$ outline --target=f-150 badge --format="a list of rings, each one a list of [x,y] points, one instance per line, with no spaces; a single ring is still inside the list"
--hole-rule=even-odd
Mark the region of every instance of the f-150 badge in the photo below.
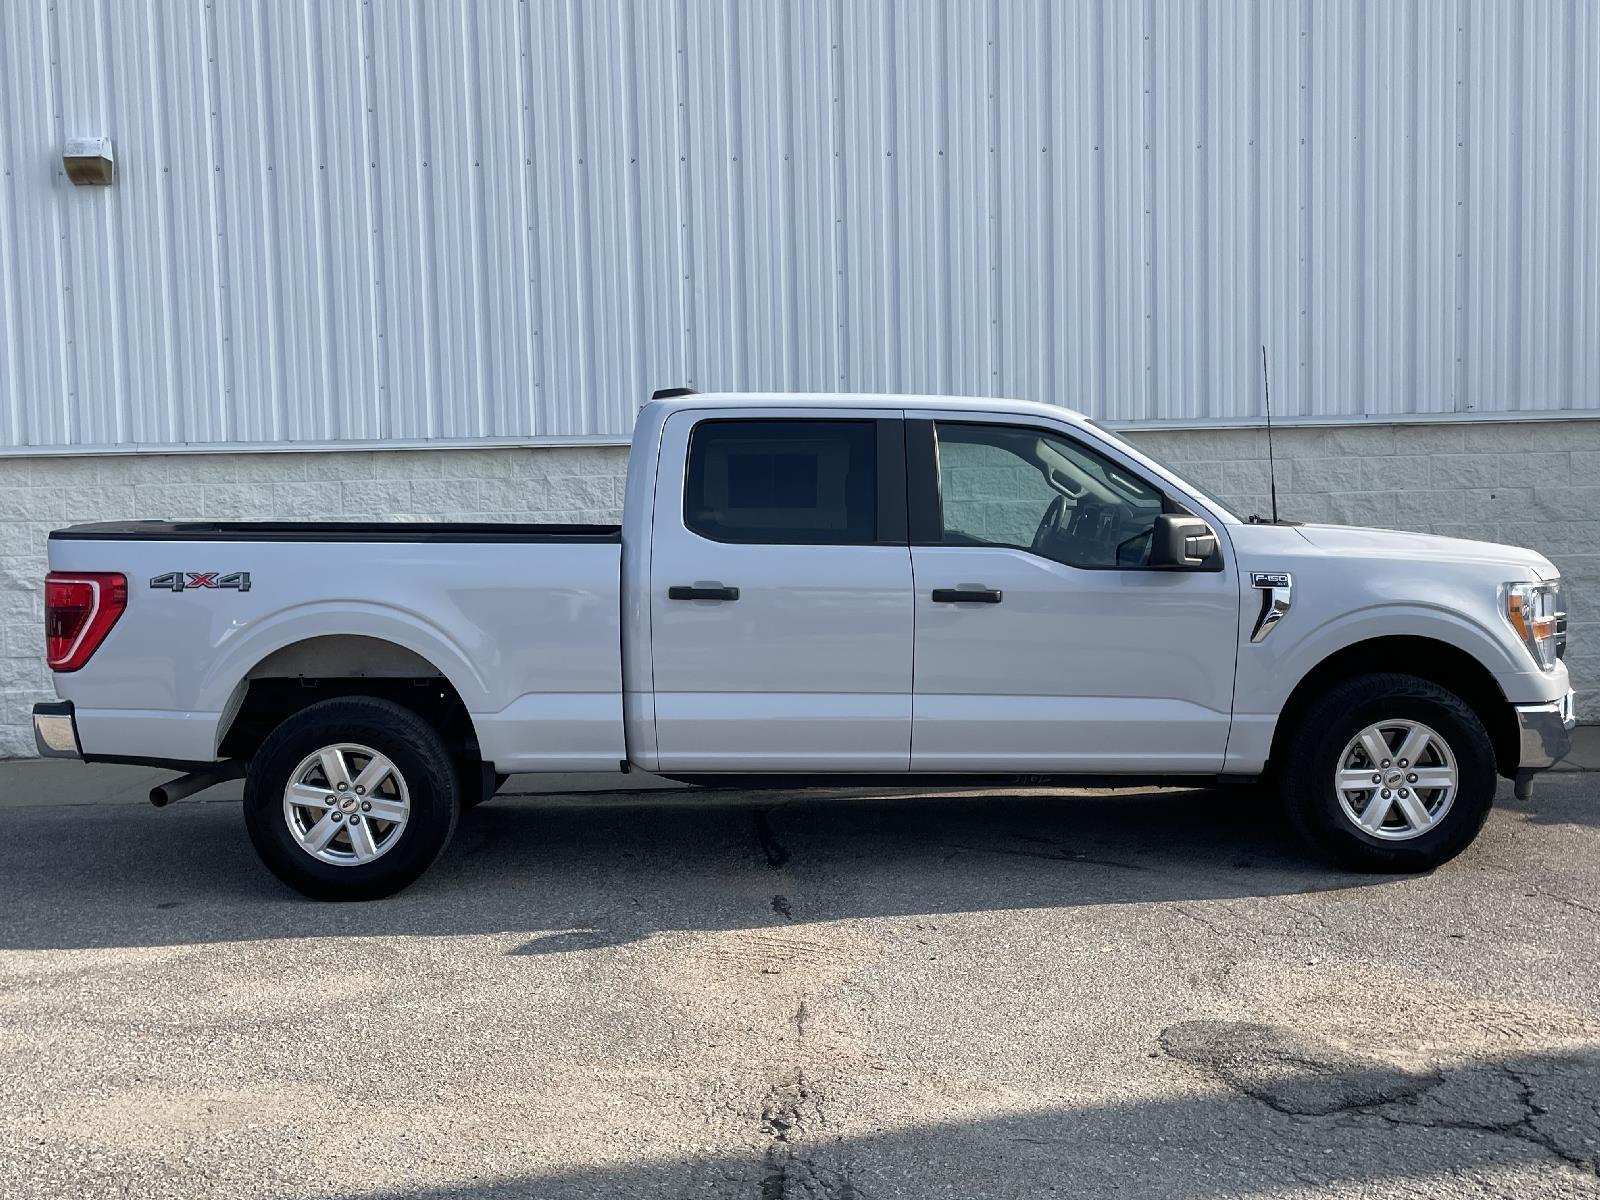
[[[152,589],[176,592],[199,589],[220,589],[247,592],[251,589],[251,578],[249,572],[238,572],[225,574],[217,572],[171,572],[151,578],[149,585]]]
[[[1291,574],[1286,572],[1259,572],[1251,572],[1252,585],[1263,592],[1261,610],[1250,638],[1252,643],[1261,643],[1288,613],[1292,604],[1293,592]]]

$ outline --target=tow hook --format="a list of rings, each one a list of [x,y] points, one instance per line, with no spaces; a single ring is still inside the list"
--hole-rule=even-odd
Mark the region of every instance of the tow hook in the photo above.
[[[220,783],[243,777],[246,765],[240,760],[228,760],[202,770],[182,775],[164,784],[152,788],[149,794],[150,804],[159,808],[207,789]]]

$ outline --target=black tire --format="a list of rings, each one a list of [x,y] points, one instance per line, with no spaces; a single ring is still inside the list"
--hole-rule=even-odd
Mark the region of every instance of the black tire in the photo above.
[[[461,804],[461,785],[456,765],[438,732],[422,716],[389,700],[356,696],[330,699],[313,704],[283,721],[265,740],[250,762],[244,789],[244,814],[251,842],[267,867],[283,882],[309,897],[326,900],[369,900],[391,895],[414,881],[440,856],[454,832]],[[370,862],[343,865],[322,861],[300,845],[285,819],[285,790],[299,765],[318,750],[341,742],[367,747],[388,757],[405,782],[411,812],[392,843]]]
[[[1472,843],[1487,818],[1497,786],[1496,758],[1490,737],[1474,710],[1451,691],[1422,678],[1396,673],[1362,675],[1337,684],[1311,703],[1287,732],[1276,767],[1281,797],[1292,825],[1313,848],[1344,867],[1360,871],[1406,873],[1428,871],[1448,861]],[[1451,805],[1433,827],[1404,841],[1385,840],[1366,832],[1344,811],[1334,781],[1344,749],[1368,726],[1391,720],[1410,720],[1426,726],[1443,738],[1455,760],[1458,782]]]

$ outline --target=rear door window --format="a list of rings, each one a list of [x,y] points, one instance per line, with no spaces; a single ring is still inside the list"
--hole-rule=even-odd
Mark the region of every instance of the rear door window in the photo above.
[[[878,540],[878,462],[876,422],[872,420],[759,419],[755,420],[706,420],[696,426],[691,437],[685,483],[684,520],[690,530],[712,540],[734,543],[868,545]]]

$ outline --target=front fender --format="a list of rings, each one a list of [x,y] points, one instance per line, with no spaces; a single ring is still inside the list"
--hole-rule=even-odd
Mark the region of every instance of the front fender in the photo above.
[[[1412,636],[1446,643],[1472,656],[1494,676],[1509,696],[1529,673],[1536,673],[1521,648],[1511,642],[1509,629],[1504,636],[1466,613],[1422,602],[1380,602],[1328,618],[1320,625],[1293,638],[1279,638],[1291,630],[1288,620],[1262,643],[1251,644],[1246,637],[1241,651],[1236,710],[1260,713],[1280,711],[1291,693],[1316,666],[1335,654],[1359,643],[1384,637]]]
[[[1567,690],[1565,670],[1547,676],[1535,668],[1509,630],[1501,631],[1465,612],[1422,601],[1382,601],[1330,615],[1309,629],[1296,629],[1292,612],[1259,644],[1248,640],[1257,612],[1245,605],[1233,716],[1225,767],[1228,773],[1253,774],[1263,769],[1268,758],[1277,722],[1291,694],[1314,669],[1337,653],[1364,642],[1386,637],[1407,636],[1442,642],[1465,653],[1489,671],[1510,703],[1527,703],[1556,699]]]

